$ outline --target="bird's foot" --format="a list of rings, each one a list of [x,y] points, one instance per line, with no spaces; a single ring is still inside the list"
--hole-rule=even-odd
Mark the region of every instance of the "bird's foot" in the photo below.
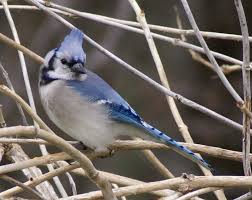
[[[99,158],[105,158],[112,157],[115,153],[115,151],[116,150],[107,148],[102,150],[101,149],[97,150],[97,148],[95,151],[98,155]]]

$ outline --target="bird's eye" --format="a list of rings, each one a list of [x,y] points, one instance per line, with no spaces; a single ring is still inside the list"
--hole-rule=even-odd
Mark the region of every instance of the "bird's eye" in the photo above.
[[[61,58],[61,63],[64,64],[68,63],[67,62],[67,60],[63,58],[62,60]]]

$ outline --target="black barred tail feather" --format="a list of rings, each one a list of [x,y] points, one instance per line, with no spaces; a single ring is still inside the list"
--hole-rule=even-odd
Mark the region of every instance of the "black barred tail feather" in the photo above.
[[[147,132],[153,137],[157,139],[168,146],[175,151],[185,157],[191,160],[196,163],[197,163],[210,170],[213,171],[213,170],[209,164],[190,150],[188,149],[184,146],[180,144],[168,136],[164,133],[155,128],[143,121],[142,120],[142,124]]]

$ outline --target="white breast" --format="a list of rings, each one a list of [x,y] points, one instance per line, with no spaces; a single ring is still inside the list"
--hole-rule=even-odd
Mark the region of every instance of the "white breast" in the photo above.
[[[64,81],[58,80],[47,85],[40,87],[40,94],[43,105],[50,119],[62,130],[75,139],[81,141],[87,146],[98,151],[105,150],[108,145],[114,142],[115,138],[122,134],[122,127],[108,118],[108,114],[102,105],[95,103],[91,103],[77,93],[64,83]]]

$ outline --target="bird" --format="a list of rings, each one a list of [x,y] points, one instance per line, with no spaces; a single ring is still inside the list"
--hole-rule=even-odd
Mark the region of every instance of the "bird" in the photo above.
[[[147,123],[112,87],[96,74],[88,69],[86,65],[86,54],[82,48],[84,37],[83,32],[75,27],[64,39],[58,47],[53,49],[46,54],[44,61],[40,68],[39,77],[39,92],[41,101],[45,111],[53,123],[63,131],[89,148],[97,152],[108,151],[111,144],[120,137],[137,137],[148,140],[165,144],[178,153],[194,162],[199,164],[208,169],[212,170],[211,166],[207,162],[190,150],[177,142],[166,134]]]

